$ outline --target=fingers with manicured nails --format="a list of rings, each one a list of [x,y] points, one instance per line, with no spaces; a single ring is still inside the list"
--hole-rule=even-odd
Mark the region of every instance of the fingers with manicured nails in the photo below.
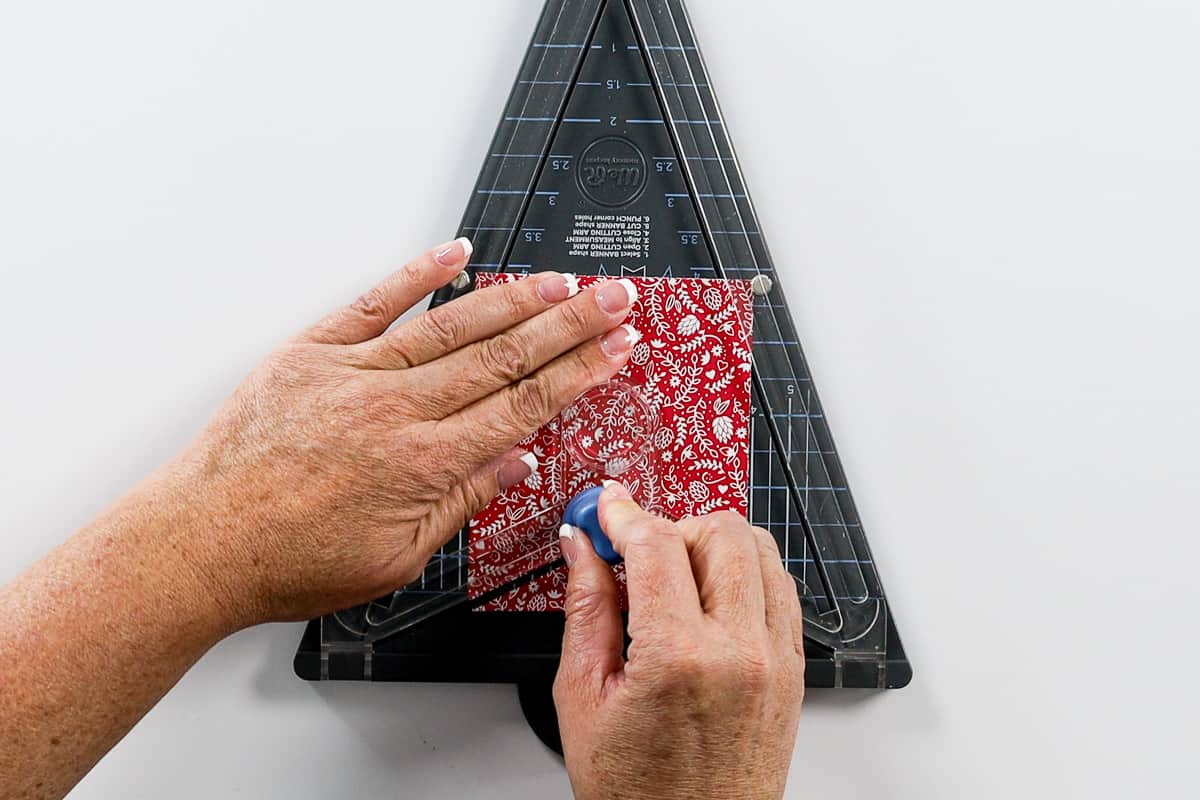
[[[431,554],[485,507],[498,493],[524,482],[539,469],[539,461],[533,454],[519,449],[512,449],[479,468],[441,497],[426,519],[427,523],[417,532],[418,550]]]
[[[481,340],[458,351],[419,367],[411,376],[426,386],[429,409],[439,416],[460,409],[524,378],[564,352],[618,327],[628,315],[637,297],[637,290],[632,282],[625,279],[605,283],[588,290],[491,338]]]
[[[357,344],[379,336],[399,317],[427,295],[445,285],[464,269],[473,250],[469,239],[461,238],[431,250],[406,265],[360,297],[351,305],[338,309],[304,332],[300,338],[305,341],[328,344]]]
[[[433,308],[380,337],[363,345],[366,360],[373,369],[404,369],[433,361],[473,343],[495,336],[579,294],[579,285],[575,276],[546,272],[525,279],[476,290],[445,304]]]
[[[429,440],[437,443],[447,470],[470,471],[515,445],[552,419],[582,393],[610,379],[622,369],[637,338],[637,331],[625,325],[554,360],[527,378],[502,389],[468,407],[432,423]]]
[[[702,615],[698,593],[686,544],[676,525],[645,511],[635,502],[626,488],[619,483],[609,482],[600,497],[598,511],[601,527],[625,561],[630,610],[630,633],[636,637],[640,631],[682,630],[679,626],[692,624],[700,620]]]
[[[560,532],[560,541],[564,557],[569,566],[569,576],[565,599],[566,621],[562,649],[562,656],[555,687],[560,693],[567,689],[577,698],[581,693],[586,700],[599,700],[610,677],[616,675],[623,667],[624,629],[620,612],[618,589],[612,568],[596,555],[587,534],[564,524]]]

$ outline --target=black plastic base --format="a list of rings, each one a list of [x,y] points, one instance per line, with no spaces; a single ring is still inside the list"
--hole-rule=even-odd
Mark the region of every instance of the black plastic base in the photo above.
[[[756,315],[749,519],[772,532],[793,576],[803,584],[806,614],[826,627],[808,632],[826,646],[806,639],[807,687],[886,689],[904,687],[912,677],[836,448],[761,230],[682,0],[548,0],[460,228],[475,244],[470,271],[536,272],[545,269],[568,270],[581,275],[635,275],[649,277],[754,278],[761,300]],[[371,645],[330,628],[323,650],[320,622],[310,624],[294,660],[297,674],[309,680],[550,683],[557,669],[563,629],[562,613],[474,613],[463,603]],[[640,219],[636,246],[626,245],[619,257],[604,248],[578,247],[576,225],[597,220],[618,224]],[[436,292],[433,304],[448,302],[470,289],[466,286]],[[463,552],[468,538],[460,533],[447,555]],[[606,173],[598,168],[600,162],[625,164]]]
[[[562,613],[501,612],[479,613],[464,607],[448,612],[438,625],[421,625],[375,645],[368,655],[364,652],[321,653],[319,620],[309,623],[294,659],[295,674],[306,680],[365,680],[391,682],[551,683],[557,671],[563,631]],[[889,647],[881,668],[880,662],[836,662],[829,651],[806,640],[806,687],[819,688],[897,689],[906,686],[912,680],[912,671],[889,614],[887,619]]]
[[[563,750],[556,710],[553,700],[553,684],[545,682],[523,682],[518,685],[518,695],[522,710],[530,727],[538,737],[549,749],[562,756]]]

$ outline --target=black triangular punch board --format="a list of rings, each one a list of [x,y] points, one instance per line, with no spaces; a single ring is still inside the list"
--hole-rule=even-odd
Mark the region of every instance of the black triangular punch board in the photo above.
[[[906,685],[911,676],[865,536],[688,17],[681,0],[548,0],[465,214],[461,232],[476,244],[470,271],[434,297],[441,304],[471,289],[471,271],[556,271],[596,274],[750,279],[755,292],[751,520],[774,533],[802,599],[806,621],[807,682],[810,686],[890,688]],[[373,603],[310,623],[296,657],[296,672],[307,679],[538,682],[554,678],[562,632],[562,614],[472,612],[466,593],[466,533],[462,532],[435,557],[419,581]]]

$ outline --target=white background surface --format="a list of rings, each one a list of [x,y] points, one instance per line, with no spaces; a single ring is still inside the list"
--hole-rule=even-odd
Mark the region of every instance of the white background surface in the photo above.
[[[794,763],[791,797],[967,798],[1180,796],[1195,790],[1196,600],[1197,303],[1200,223],[1200,11],[1192,0],[791,3],[692,1],[694,18],[848,468],[917,676],[911,688],[884,696],[812,693]],[[416,2],[2,2],[0,16],[0,580],[7,580],[184,444],[243,373],[280,338],[367,286],[407,256],[453,235],[541,4],[532,0]],[[251,630],[217,647],[79,787],[76,798],[561,797],[569,790],[559,763],[528,732],[511,688],[303,684],[290,674],[298,625]]]

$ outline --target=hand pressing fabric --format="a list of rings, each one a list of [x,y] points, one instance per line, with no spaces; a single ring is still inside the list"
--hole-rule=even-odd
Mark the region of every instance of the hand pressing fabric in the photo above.
[[[765,799],[782,797],[796,735],[803,693],[802,615],[794,582],[784,570],[774,538],[736,514],[720,513],[673,523],[644,512],[621,485],[613,483],[600,496],[599,517],[603,529],[625,561],[628,584],[630,645],[626,657],[616,582],[611,568],[596,555],[586,535],[564,526],[561,546],[570,567],[563,653],[554,691],[568,771],[577,800]]]
[[[222,587],[240,624],[279,619],[307,619],[370,600],[414,580],[434,553],[500,490],[525,480],[538,465],[534,456],[512,448],[587,389],[606,381],[622,368],[637,337],[623,323],[637,295],[629,281],[611,281],[580,293],[574,277],[551,273],[471,293],[388,330],[399,316],[463,270],[470,256],[469,243],[461,239],[425,254],[344,309],[336,311],[273,354],[249,377],[172,472],[202,509],[207,528],[201,540],[189,544],[208,584]]]
[[[472,293],[389,330],[396,318],[464,270],[470,256],[470,242],[459,240],[433,250],[404,267],[352,304],[331,314],[272,354],[238,389],[190,448],[0,592],[0,653],[21,655],[0,662],[0,797],[62,797],[208,649],[227,634],[259,622],[310,618],[377,597],[414,579],[434,551],[499,490],[527,479],[537,462],[514,446],[583,392],[621,370],[635,337],[623,323],[637,295],[629,282],[612,281],[580,293],[572,277],[552,273]]]

